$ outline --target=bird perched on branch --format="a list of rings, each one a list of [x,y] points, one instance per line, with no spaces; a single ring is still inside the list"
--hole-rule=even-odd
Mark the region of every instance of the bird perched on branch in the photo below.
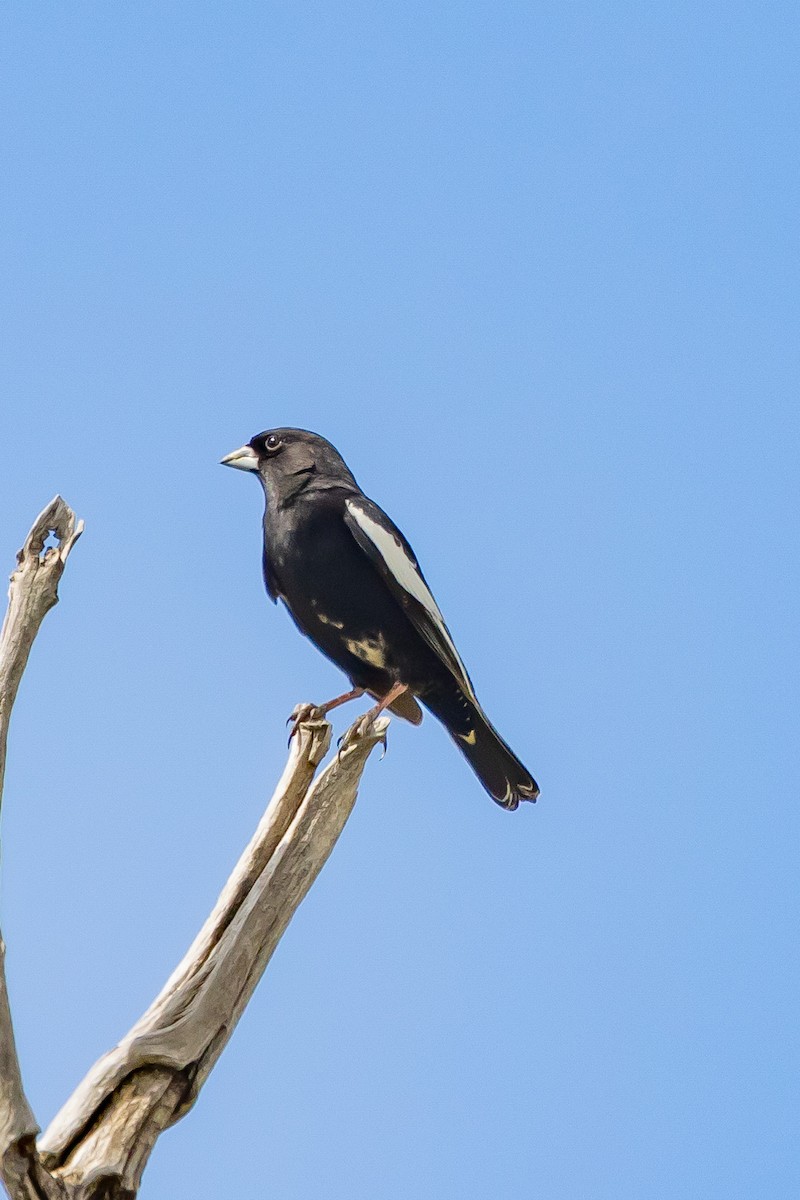
[[[221,460],[224,465],[257,473],[265,493],[263,572],[267,592],[274,602],[281,598],[299,629],[351,679],[352,690],[318,707],[324,713],[367,692],[378,702],[369,717],[387,709],[417,725],[423,717],[416,698],[441,721],[493,799],[508,810],[516,809],[521,800],[535,801],[539,793],[536,782],[492,726],[478,702],[471,680],[407,540],[383,511],[362,492],[338,451],[323,437],[301,429],[279,428],[256,434],[250,442]]]

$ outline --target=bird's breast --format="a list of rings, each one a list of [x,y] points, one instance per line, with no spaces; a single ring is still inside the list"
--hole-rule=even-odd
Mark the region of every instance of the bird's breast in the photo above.
[[[368,618],[376,609],[376,592],[383,589],[369,562],[360,550],[346,526],[340,512],[318,508],[265,524],[265,552],[269,559],[277,590],[295,619],[310,636],[327,641],[333,636],[363,644],[359,658],[372,662],[384,657],[378,638],[374,636]]]
[[[417,660],[422,656],[426,663],[432,653],[422,644],[408,617],[345,523],[341,504],[338,509],[322,506],[307,509],[279,522],[273,531],[265,523],[266,545],[277,590],[300,630],[353,678],[358,676],[357,664],[362,664],[366,677],[377,671],[387,678],[406,678],[415,683]]]

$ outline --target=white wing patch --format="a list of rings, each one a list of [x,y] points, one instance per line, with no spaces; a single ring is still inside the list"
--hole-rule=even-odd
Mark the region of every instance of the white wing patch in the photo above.
[[[433,623],[439,636],[451,653],[463,677],[458,682],[477,705],[477,700],[463,663],[453,642],[437,604],[415,564],[399,540],[389,531],[376,521],[355,502],[349,499],[346,503],[348,511],[366,537],[372,542],[392,576],[400,587],[422,605]]]

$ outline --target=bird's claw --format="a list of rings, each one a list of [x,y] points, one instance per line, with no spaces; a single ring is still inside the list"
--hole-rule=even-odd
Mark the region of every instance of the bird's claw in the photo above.
[[[286,724],[291,724],[291,728],[287,744],[290,746],[293,739],[297,733],[300,725],[313,719],[324,716],[323,711],[316,705],[306,702],[302,702],[297,704],[287,719]]]
[[[337,740],[337,759],[339,762],[347,751],[366,731],[369,718],[369,714],[366,714],[350,727]]]
[[[337,759],[339,760],[355,742],[367,735],[374,726],[375,721],[380,717],[380,713],[371,709],[365,714],[341,736],[337,740]],[[381,760],[385,757],[388,746],[387,733],[388,721],[380,731],[378,740],[382,747]]]

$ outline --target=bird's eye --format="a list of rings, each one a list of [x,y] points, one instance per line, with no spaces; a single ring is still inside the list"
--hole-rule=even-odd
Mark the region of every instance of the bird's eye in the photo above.
[[[265,448],[269,451],[274,451],[278,449],[281,444],[281,438],[274,434],[270,434],[265,441]]]

